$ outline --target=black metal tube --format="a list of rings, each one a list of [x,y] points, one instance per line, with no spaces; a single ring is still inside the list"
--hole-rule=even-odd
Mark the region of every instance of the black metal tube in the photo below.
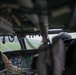
[[[20,44],[22,50],[25,50],[26,48],[25,42],[23,37],[21,37],[17,36]]]

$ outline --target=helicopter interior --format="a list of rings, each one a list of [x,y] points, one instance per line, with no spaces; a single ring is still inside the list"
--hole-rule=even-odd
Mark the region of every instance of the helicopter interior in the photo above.
[[[64,40],[65,47],[67,47],[66,53],[65,56],[65,64],[63,72],[63,74],[61,70],[60,74],[55,74],[51,73],[54,72],[53,69],[54,66],[51,51],[52,45],[49,41],[48,37],[46,36],[49,34],[57,34],[61,32],[76,32],[76,1],[74,0],[0,0],[0,36],[3,36],[3,43],[5,43],[5,38],[6,36],[10,36],[10,38],[14,38],[14,36],[17,36],[18,39],[21,47],[21,49],[17,51],[9,51],[3,52],[9,59],[10,60],[12,61],[13,65],[17,66],[21,68],[23,68],[28,72],[25,72],[21,75],[39,75],[37,74],[44,75],[49,75],[47,74],[53,75],[72,75],[73,72],[73,75],[76,75],[75,71],[76,69],[76,67],[73,67],[76,65],[75,56],[75,49],[74,49],[76,44],[76,39],[70,39]],[[28,50],[24,41],[24,39],[27,35],[31,36],[40,35],[42,36],[43,45],[42,45],[37,49]],[[42,60],[44,59],[46,54],[47,54],[46,61],[47,61],[50,56],[49,62],[51,63],[47,66],[49,67],[45,67],[45,65],[40,65],[42,64]],[[63,29],[58,31],[50,31],[50,29]],[[41,67],[41,68],[36,65],[43,66],[44,68]],[[2,72],[4,67],[4,63],[3,65],[3,68],[1,68]],[[9,75],[11,74],[7,74],[5,71],[5,75]],[[72,53],[71,51],[70,48],[71,49],[73,49]],[[45,70],[48,70],[47,73],[46,72]],[[1,59],[0,59],[1,61],[3,60]],[[39,63],[39,64],[37,63],[38,61]],[[73,70],[73,71],[70,70],[74,69]],[[43,70],[44,72],[44,73],[42,72]],[[14,40],[9,40],[12,41]],[[39,69],[39,74],[38,72]],[[47,53],[49,52],[49,54]],[[49,55],[49,57],[47,56]],[[45,64],[44,62],[43,64]],[[50,50],[50,53],[49,51]],[[53,65],[50,65],[51,64]]]

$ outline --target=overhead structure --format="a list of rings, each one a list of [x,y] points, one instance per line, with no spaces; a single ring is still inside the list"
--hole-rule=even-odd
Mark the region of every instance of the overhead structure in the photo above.
[[[1,36],[3,32],[3,35],[8,34],[13,32],[13,27],[12,23],[2,17],[0,17],[0,34]]]
[[[40,21],[43,21],[46,26],[48,30],[51,29],[61,28],[65,31],[76,31],[76,22],[75,17],[73,22],[73,17],[75,10],[75,5],[76,1],[74,0],[15,0],[17,1],[13,0],[0,0],[0,17],[3,17],[10,22],[13,26],[13,31],[17,33],[22,33],[26,32],[26,34],[40,34]],[[46,17],[44,17],[41,16],[45,16]],[[9,27],[8,31],[10,29]],[[39,17],[43,17],[42,18],[41,18]]]

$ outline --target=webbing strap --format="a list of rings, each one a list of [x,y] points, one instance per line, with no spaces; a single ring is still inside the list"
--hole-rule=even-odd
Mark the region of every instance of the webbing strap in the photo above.
[[[73,27],[76,21],[76,3],[75,6],[73,13],[69,26],[70,28]]]

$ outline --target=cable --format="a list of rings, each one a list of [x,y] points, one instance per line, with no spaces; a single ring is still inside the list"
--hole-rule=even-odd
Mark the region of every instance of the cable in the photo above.
[[[14,36],[8,36],[8,40],[11,42],[13,42],[15,38]]]
[[[3,36],[3,39],[2,43],[5,44],[6,43],[5,38],[5,36]]]

